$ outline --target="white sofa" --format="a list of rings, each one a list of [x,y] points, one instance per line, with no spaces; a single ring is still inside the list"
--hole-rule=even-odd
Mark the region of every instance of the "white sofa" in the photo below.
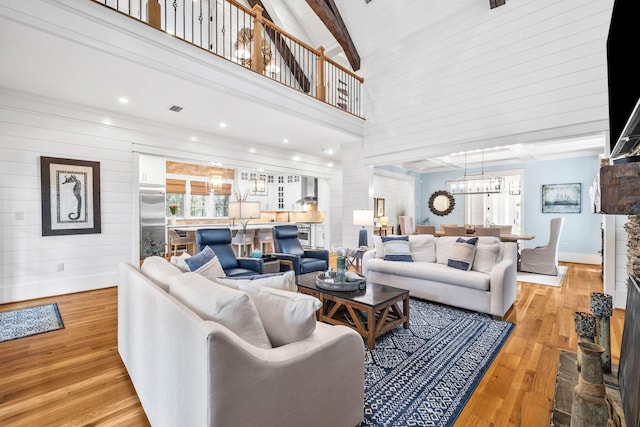
[[[118,349],[147,416],[153,426],[262,426],[356,426],[363,420],[364,378],[364,346],[361,336],[349,328],[319,323],[311,335],[299,341],[272,348],[260,348],[248,343],[220,323],[203,319],[167,291],[168,284],[175,275],[186,274],[168,263],[151,274],[129,264],[119,264],[118,301]]]
[[[479,237],[472,268],[469,272],[447,266],[450,249],[458,237],[444,236],[436,238],[431,235],[409,235],[409,241],[413,262],[395,261],[384,260],[384,247],[380,236],[374,236],[374,249],[367,251],[363,256],[363,273],[367,279],[373,282],[409,290],[411,296],[470,310],[487,313],[502,319],[515,301],[517,290],[516,274],[517,264],[517,244],[508,242],[504,243],[495,237]]]

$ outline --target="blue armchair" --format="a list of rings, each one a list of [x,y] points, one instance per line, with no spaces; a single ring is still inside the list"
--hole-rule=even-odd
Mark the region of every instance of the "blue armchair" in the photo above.
[[[263,260],[252,258],[236,258],[235,254],[231,245],[232,238],[230,229],[225,228],[219,229],[200,229],[196,231],[196,242],[198,251],[201,251],[205,246],[209,246],[217,256],[227,276],[244,276],[262,274],[263,270]]]
[[[273,239],[275,252],[273,255],[280,259],[293,261],[295,274],[298,275],[316,271],[322,271],[327,270],[329,263],[329,251],[325,250],[304,250],[298,239],[298,228],[294,225],[273,226]]]

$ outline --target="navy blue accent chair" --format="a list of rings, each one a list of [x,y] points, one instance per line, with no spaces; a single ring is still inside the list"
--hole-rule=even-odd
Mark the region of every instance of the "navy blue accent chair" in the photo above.
[[[198,251],[203,250],[205,246],[209,246],[217,256],[226,275],[229,276],[247,276],[251,275],[262,274],[263,270],[263,260],[252,258],[237,258],[233,250],[231,243],[232,236],[229,228],[220,228],[218,229],[200,229],[196,230],[196,242]]]
[[[329,251],[325,250],[304,250],[298,239],[298,228],[294,225],[273,226],[273,239],[275,252],[273,255],[280,259],[293,261],[295,274],[298,275],[316,271],[326,271],[329,265]]]

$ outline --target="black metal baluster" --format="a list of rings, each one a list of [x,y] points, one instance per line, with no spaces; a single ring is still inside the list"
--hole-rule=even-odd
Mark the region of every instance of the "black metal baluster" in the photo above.
[[[222,5],[222,23],[223,23],[221,31],[222,33],[222,56],[225,57],[226,49],[226,43],[225,24],[226,26],[225,17],[225,1]]]

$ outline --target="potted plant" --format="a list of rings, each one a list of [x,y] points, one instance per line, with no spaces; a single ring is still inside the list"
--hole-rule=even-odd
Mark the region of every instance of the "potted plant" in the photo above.
[[[171,216],[169,218],[169,224],[171,225],[175,225],[176,223],[176,215],[178,211],[178,206],[174,204],[175,205],[172,205],[168,206]]]

